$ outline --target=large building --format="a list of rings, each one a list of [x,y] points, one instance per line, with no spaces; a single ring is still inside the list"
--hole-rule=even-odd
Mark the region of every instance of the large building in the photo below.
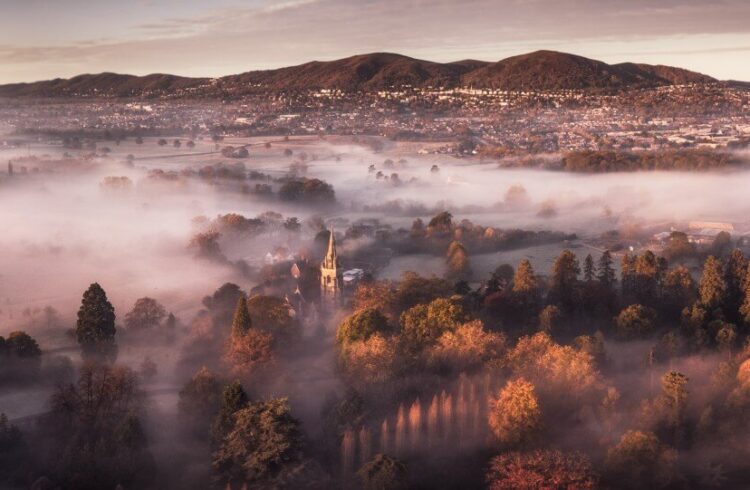
[[[332,306],[341,304],[343,296],[343,272],[336,251],[335,236],[332,228],[331,231],[327,251],[320,267],[321,301],[324,306],[328,305]]]

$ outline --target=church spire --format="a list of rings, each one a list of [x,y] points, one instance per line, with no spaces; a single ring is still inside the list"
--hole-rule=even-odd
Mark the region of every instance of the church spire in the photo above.
[[[329,241],[327,250],[326,255],[324,261],[324,266],[328,268],[336,268],[338,265],[338,261],[336,249],[335,238],[334,232],[332,226],[329,231]]]
[[[324,303],[333,304],[340,303],[342,298],[343,286],[343,280],[342,273],[337,255],[335,239],[333,228],[331,227],[327,252],[321,264],[320,270],[321,290],[321,296]]]

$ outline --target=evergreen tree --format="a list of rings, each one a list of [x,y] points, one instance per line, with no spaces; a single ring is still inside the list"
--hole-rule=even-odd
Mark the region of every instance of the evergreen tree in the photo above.
[[[635,300],[635,268],[636,256],[626,253],[623,257],[621,263],[621,284],[623,300],[624,304],[627,305],[632,304]]]
[[[81,346],[84,357],[107,359],[113,361],[116,355],[115,332],[115,313],[114,308],[107,298],[105,291],[98,283],[93,283],[83,295],[82,302],[78,312],[76,332],[77,341]]]
[[[569,250],[563,250],[555,261],[553,265],[550,289],[550,295],[552,302],[559,302],[562,307],[568,311],[572,311],[576,304],[576,295],[578,284],[578,276],[580,269],[578,260],[574,253]]]
[[[659,280],[663,266],[651,251],[647,250],[645,253],[635,259],[635,279],[634,290],[636,302],[651,306],[657,304],[659,289],[658,290]]]
[[[584,260],[583,274],[585,282],[590,283],[594,281],[595,275],[595,269],[593,257],[589,253]]]
[[[220,444],[222,440],[232,429],[234,425],[234,414],[241,409],[246,408],[249,402],[249,398],[240,382],[236,380],[226,386],[223,392],[221,408],[214,422],[212,430],[212,436],[213,440],[216,445]]]
[[[725,307],[727,296],[727,285],[724,279],[723,267],[721,261],[713,256],[709,256],[705,261],[699,287],[699,302],[708,312],[721,317],[723,312],[716,310],[721,310]]]
[[[243,293],[238,299],[233,318],[231,333],[232,338],[239,339],[249,332],[252,326],[252,321],[248,310],[247,299]]]
[[[672,371],[662,376],[662,396],[661,400],[666,413],[668,423],[675,431],[675,438],[679,440],[679,433],[684,421],[687,404],[688,394],[687,385],[689,378],[680,372]]]
[[[605,288],[613,288],[616,280],[615,272],[613,266],[613,261],[609,250],[605,250],[600,257],[597,266],[597,279]]]
[[[734,248],[727,259],[724,270],[724,277],[727,288],[725,313],[731,321],[739,321],[741,318],[739,311],[743,303],[745,293],[744,286],[747,274],[748,262],[740,250]]]

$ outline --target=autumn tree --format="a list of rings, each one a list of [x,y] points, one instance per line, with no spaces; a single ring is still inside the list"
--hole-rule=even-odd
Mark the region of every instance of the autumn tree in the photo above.
[[[647,488],[658,488],[666,486],[676,478],[676,453],[661,443],[654,433],[632,430],[625,433],[617,444],[608,451],[605,468],[606,472],[606,480],[621,487],[636,490]]]
[[[668,425],[675,430],[679,430],[684,422],[685,413],[688,399],[688,391],[687,386],[689,379],[684,374],[674,371],[670,371],[661,378],[662,388],[661,402],[667,418]]]
[[[468,254],[465,247],[459,241],[453,241],[450,245],[446,254],[447,276],[452,279],[468,279],[471,275],[471,268],[469,262]]]
[[[598,478],[589,460],[581,454],[577,453],[567,454],[557,450],[536,450],[531,452],[508,452],[494,457],[491,461],[487,479],[490,490],[537,490],[541,489],[578,490],[593,490],[598,488]]]
[[[539,313],[539,331],[544,332],[551,335],[560,333],[564,325],[564,315],[558,306],[554,305],[548,305]]]
[[[108,300],[105,292],[98,283],[93,283],[83,295],[82,302],[78,312],[76,332],[77,341],[81,345],[83,356],[87,358],[113,361],[116,356],[117,350],[115,342],[115,313],[114,308]]]
[[[490,428],[500,444],[506,447],[523,447],[535,440],[542,428],[541,412],[534,385],[522,378],[509,381],[490,401],[489,422]]]
[[[403,336],[412,346],[417,348],[436,341],[444,332],[453,330],[467,319],[467,315],[461,303],[452,299],[438,298],[428,304],[417,305],[402,314],[400,318],[400,323]]]
[[[520,262],[513,278],[513,284],[512,293],[519,309],[524,317],[534,316],[538,310],[540,295],[538,282],[533,269],[529,261],[525,259]]]
[[[486,331],[480,320],[475,320],[459,326],[454,330],[446,331],[439,337],[434,345],[430,347],[427,353],[428,365],[434,369],[456,373],[470,372],[481,367],[487,362],[494,359],[499,359],[505,351],[505,337],[500,333]]]
[[[339,326],[336,335],[337,342],[343,344],[360,340],[366,340],[372,335],[376,333],[387,334],[390,330],[388,319],[376,308],[367,308],[356,311],[351,315],[345,318]]]

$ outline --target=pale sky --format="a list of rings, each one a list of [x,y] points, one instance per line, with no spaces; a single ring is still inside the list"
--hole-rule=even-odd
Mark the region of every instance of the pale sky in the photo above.
[[[37,80],[108,71],[133,74],[168,73],[189,76],[217,76],[302,63],[311,60],[328,60],[369,52],[386,51],[441,62],[470,58],[491,61],[540,49],[555,49],[611,62],[629,61],[680,66],[720,78],[750,80],[750,0],[297,0],[0,0],[0,83]]]

